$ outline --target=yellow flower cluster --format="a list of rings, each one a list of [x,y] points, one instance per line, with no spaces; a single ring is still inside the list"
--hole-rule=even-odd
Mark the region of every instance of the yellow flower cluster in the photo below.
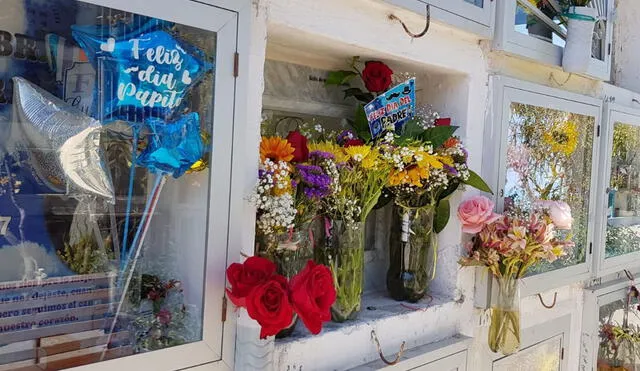
[[[429,178],[434,169],[442,169],[444,165],[453,166],[454,162],[452,156],[432,154],[425,147],[400,147],[390,156],[394,166],[390,174],[389,181],[389,186],[393,187],[395,186],[408,185],[418,187],[423,187],[425,180]]]
[[[377,168],[381,163],[382,159],[378,148],[372,147],[369,145],[364,145],[352,146],[344,148],[336,144],[329,142],[320,142],[316,143],[309,143],[309,151],[321,151],[330,153],[334,155],[337,163],[345,163],[350,161],[354,164],[359,165],[368,170]]]
[[[555,153],[560,153],[569,156],[573,154],[577,148],[578,132],[577,124],[572,121],[555,122],[550,130],[545,131],[543,138],[544,142],[551,147],[551,151]]]
[[[313,142],[308,144],[309,152],[318,151],[325,152],[333,154],[337,163],[343,163],[349,161],[349,155],[345,153],[342,147],[334,143],[325,141],[323,142]]]

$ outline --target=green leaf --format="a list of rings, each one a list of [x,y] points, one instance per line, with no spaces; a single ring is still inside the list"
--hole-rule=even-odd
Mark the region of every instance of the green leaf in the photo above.
[[[370,93],[363,92],[361,89],[357,88],[349,88],[344,90],[345,95],[344,99],[346,99],[350,97],[354,97],[361,102],[365,104],[371,102],[374,98],[374,96]]]
[[[333,71],[329,72],[328,76],[325,82],[325,85],[336,85],[340,86],[346,84],[353,78],[358,74],[353,71],[341,70],[339,71]]]
[[[447,199],[458,189],[460,184],[458,181],[454,181],[441,193],[438,196],[438,201],[442,200]]]
[[[358,136],[358,137],[366,142],[370,142],[372,138],[371,135],[369,125],[363,105],[358,105],[355,115],[355,120],[350,122],[351,125]]]
[[[435,211],[434,224],[433,226],[436,233],[440,233],[445,228],[448,223],[450,216],[450,204],[448,200],[444,199],[439,202],[437,206]]]
[[[456,126],[437,126],[425,130],[419,138],[424,141],[430,142],[434,149],[441,147],[445,143],[447,139],[451,138],[455,132],[459,128]]]
[[[493,194],[493,192],[489,186],[478,174],[471,170],[469,170],[470,177],[469,175],[469,177],[464,183],[477,189],[481,191]]]

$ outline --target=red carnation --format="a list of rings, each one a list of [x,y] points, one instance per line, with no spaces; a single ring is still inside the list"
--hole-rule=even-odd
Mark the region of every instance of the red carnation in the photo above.
[[[309,150],[307,144],[307,138],[298,131],[296,130],[289,133],[286,139],[291,145],[294,149],[293,158],[292,162],[300,163],[308,160],[309,154]]]
[[[258,322],[261,327],[260,338],[265,339],[266,337],[275,335],[292,324],[294,312],[288,297],[288,286],[286,278],[280,275],[274,275],[266,282],[252,290],[246,301],[247,307],[247,311],[250,317]]]
[[[312,334],[319,334],[322,328],[322,323],[331,320],[331,316],[330,309],[336,299],[336,290],[331,272],[325,265],[317,265],[310,259],[305,268],[297,275],[291,279],[290,287],[291,291],[291,300],[297,314]]]
[[[369,61],[365,63],[365,67],[362,73],[362,78],[367,89],[371,92],[378,93],[386,91],[391,86],[393,72],[385,63],[378,61]]]
[[[344,142],[344,147],[347,148],[353,146],[360,146],[365,144],[365,142],[363,140],[359,139],[349,139]]]
[[[434,123],[434,126],[451,126],[451,118],[438,118],[440,119],[436,119]]]
[[[243,264],[235,263],[231,265],[227,268],[227,277],[232,289],[227,289],[227,295],[234,305],[240,307],[246,307],[246,299],[253,289],[269,280],[276,272],[276,265],[269,260],[261,257],[249,257]]]

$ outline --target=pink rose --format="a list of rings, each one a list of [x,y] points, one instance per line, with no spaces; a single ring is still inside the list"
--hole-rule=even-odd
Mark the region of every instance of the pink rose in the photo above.
[[[566,202],[560,201],[542,200],[538,200],[535,204],[536,207],[543,209],[547,211],[556,229],[563,230],[571,230],[573,221],[571,210],[570,206]]]
[[[495,205],[491,200],[483,196],[475,196],[461,203],[458,209],[457,215],[462,224],[462,231],[471,234],[475,234],[481,231],[485,225],[492,223],[500,218],[501,215],[494,213],[493,210]]]

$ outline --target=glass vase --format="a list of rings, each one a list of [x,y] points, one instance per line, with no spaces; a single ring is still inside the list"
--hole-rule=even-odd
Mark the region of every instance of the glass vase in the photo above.
[[[400,301],[418,302],[425,296],[429,285],[435,274],[437,250],[437,235],[433,229],[433,224],[435,209],[432,205],[420,208],[408,208],[396,205],[394,208],[389,247],[390,255],[390,263],[387,275],[387,288],[390,296],[394,299]]]
[[[364,252],[365,246],[364,223],[347,224],[342,221],[332,221],[326,218],[324,231],[325,239],[324,245],[315,249],[317,262],[329,267],[332,273],[337,293],[337,298],[331,309],[333,322],[342,322],[357,318],[361,308],[361,301],[364,279]]]
[[[309,259],[313,259],[313,255],[312,242],[310,238],[309,226],[305,225],[304,227],[292,230],[286,233],[259,238],[260,244],[263,248],[261,254],[268,258],[276,264],[278,273],[290,279],[299,273],[306,265]],[[279,339],[288,337],[292,335],[298,323],[298,316],[294,314],[291,325],[279,332],[275,337]]]
[[[494,278],[492,286],[491,309],[491,320],[488,337],[489,348],[495,353],[500,353],[504,355],[509,355],[514,353],[519,349],[521,341],[520,324],[520,301],[519,280],[514,278]]]

